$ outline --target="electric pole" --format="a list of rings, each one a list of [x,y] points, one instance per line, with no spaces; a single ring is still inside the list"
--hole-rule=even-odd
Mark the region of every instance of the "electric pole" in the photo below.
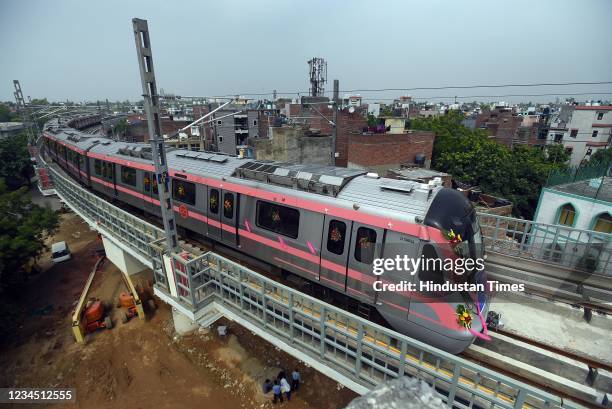
[[[166,246],[169,257],[180,250],[179,248],[172,199],[169,186],[170,182],[161,125],[161,119],[159,101],[153,65],[152,53],[147,21],[135,18],[132,21],[139,64],[144,102],[144,107],[146,112],[154,165],[155,169],[155,179],[158,183],[159,196],[166,241]]]

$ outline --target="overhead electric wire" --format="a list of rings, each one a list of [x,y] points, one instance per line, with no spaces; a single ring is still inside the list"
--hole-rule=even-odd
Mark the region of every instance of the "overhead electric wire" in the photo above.
[[[591,82],[570,82],[548,83],[507,84],[488,84],[466,85],[457,85],[430,87],[387,88],[365,89],[338,90],[339,93],[370,92],[408,91],[427,90],[463,89],[490,88],[530,87],[555,86],[590,85],[607,85],[612,84],[612,81],[593,81]],[[240,96],[261,96],[274,95],[274,92],[261,93],[245,92],[236,93],[216,96],[212,96],[209,98],[220,98]],[[276,91],[276,95],[286,95],[309,94],[310,91],[305,91],[281,92]],[[325,94],[330,94],[334,92],[333,90],[324,91]]]

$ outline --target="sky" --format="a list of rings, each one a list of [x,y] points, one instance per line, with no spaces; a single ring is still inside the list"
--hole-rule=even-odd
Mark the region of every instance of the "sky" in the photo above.
[[[131,19],[136,17],[148,20],[158,87],[168,93],[195,96],[280,92],[292,97],[309,89],[307,60],[316,56],[328,61],[328,91],[332,90],[333,79],[340,79],[340,90],[453,86],[464,85],[587,82],[612,81],[612,0],[517,0],[501,2],[488,0],[354,1],[325,0],[291,1],[238,0],[208,1],[107,0],[101,1],[63,0],[0,0],[0,100],[14,100],[12,79],[19,79],[25,97],[46,98],[53,101],[114,100],[139,99],[141,88]],[[605,92],[609,95],[593,95],[592,99],[612,99],[612,84],[551,87],[418,91],[357,92],[370,101],[407,94],[422,98],[432,97],[521,94]],[[549,101],[556,97],[470,98],[466,100]]]

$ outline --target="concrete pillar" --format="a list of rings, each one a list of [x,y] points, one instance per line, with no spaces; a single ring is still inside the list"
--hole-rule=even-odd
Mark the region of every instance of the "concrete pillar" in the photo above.
[[[103,235],[102,239],[107,258],[125,274],[129,275],[133,275],[147,268],[146,266],[133,256],[115,244],[109,239]]]
[[[173,267],[172,259],[166,254],[164,254],[163,257],[164,268],[166,275],[170,292],[173,297],[177,298],[178,296],[176,288],[176,284]]]
[[[193,321],[189,318],[182,314],[174,308],[172,308],[172,312],[175,331],[181,336],[186,335],[196,330],[199,326],[197,322]]]

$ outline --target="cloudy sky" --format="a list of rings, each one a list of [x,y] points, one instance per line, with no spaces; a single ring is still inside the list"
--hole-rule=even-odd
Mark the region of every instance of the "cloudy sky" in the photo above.
[[[341,90],[453,86],[460,85],[612,81],[612,0],[516,0],[503,2],[486,0],[356,1],[322,0],[286,1],[154,1],[0,0],[0,100],[13,100],[12,79],[19,79],[26,97],[46,97],[51,100],[136,99],[141,92],[131,19],[137,17],[149,20],[158,86],[167,92],[182,95],[217,95],[247,93],[269,93],[274,89],[293,94],[308,90],[306,61],[315,55],[328,60],[328,90],[332,90],[331,79],[339,78]],[[594,99],[612,99],[612,84],[551,87],[427,91],[359,92],[366,98],[387,98],[406,93],[416,97],[595,92],[610,92]],[[524,97],[525,100],[551,100],[555,97]]]

